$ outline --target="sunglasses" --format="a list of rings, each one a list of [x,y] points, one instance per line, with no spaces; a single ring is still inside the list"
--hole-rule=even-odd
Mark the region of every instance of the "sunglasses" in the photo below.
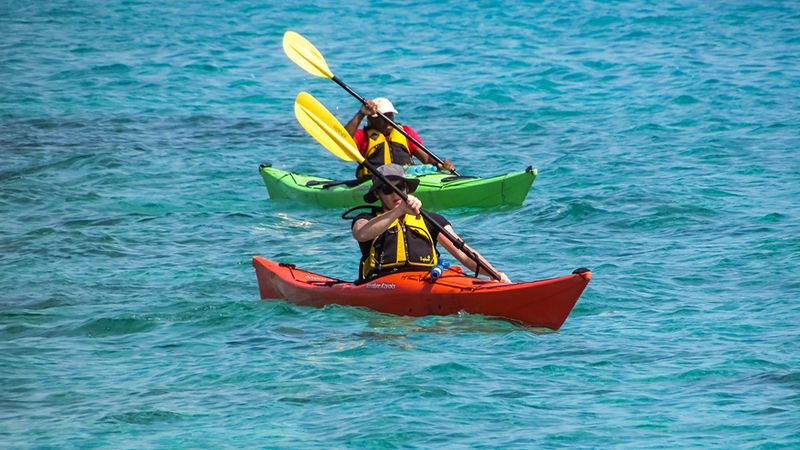
[[[389,195],[395,191],[388,185],[383,185],[381,188],[381,193],[385,195]],[[405,182],[401,182],[394,185],[396,187],[402,192],[407,192],[407,185]]]

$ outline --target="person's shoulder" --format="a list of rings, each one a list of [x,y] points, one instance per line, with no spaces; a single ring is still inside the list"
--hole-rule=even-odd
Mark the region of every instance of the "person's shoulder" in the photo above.
[[[417,135],[419,135],[418,134],[417,130],[410,126],[406,124],[402,124],[403,129],[410,134]]]
[[[364,129],[360,128],[358,128],[355,132],[353,136],[354,141],[358,141],[364,139],[365,135],[365,133]]]
[[[420,143],[424,143],[422,139],[415,129],[407,125],[403,124],[402,126],[404,131],[414,140]],[[420,147],[414,142],[412,140],[409,144],[409,149],[412,153],[420,151]]]
[[[353,224],[362,219],[369,220],[377,216],[379,209],[375,207],[370,206],[370,209],[358,214],[353,217]]]

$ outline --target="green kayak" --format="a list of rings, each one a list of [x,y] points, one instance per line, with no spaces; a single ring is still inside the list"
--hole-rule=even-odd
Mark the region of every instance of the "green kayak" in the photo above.
[[[460,207],[489,207],[501,205],[521,205],[526,197],[537,175],[537,170],[529,166],[526,170],[488,178],[457,176],[443,172],[436,172],[419,175],[410,175],[420,179],[420,183],[414,195],[421,199],[425,208],[436,210]],[[345,208],[364,204],[363,197],[370,185],[369,181],[358,184],[357,180],[338,181],[320,177],[292,173],[274,168],[269,164],[261,164],[260,170],[271,199],[289,199],[326,208]]]

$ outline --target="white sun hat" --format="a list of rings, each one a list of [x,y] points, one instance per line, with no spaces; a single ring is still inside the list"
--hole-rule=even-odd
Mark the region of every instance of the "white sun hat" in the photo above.
[[[389,99],[384,97],[374,98],[373,101],[377,106],[377,111],[383,114],[392,113],[398,113]],[[371,117],[377,117],[377,114],[376,114]]]

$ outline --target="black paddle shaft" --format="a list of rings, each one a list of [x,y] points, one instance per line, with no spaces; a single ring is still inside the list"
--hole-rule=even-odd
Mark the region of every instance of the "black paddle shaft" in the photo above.
[[[501,280],[500,275],[495,271],[482,262],[480,258],[471,249],[467,247],[464,241],[456,237],[435,220],[424,210],[420,210],[421,215],[431,223],[460,250],[476,263],[476,278],[481,267],[495,280]],[[363,163],[368,170],[385,184],[391,186],[392,190],[401,197],[404,201],[408,201],[408,196],[396,186],[389,181],[387,177],[380,173],[374,165],[365,159]]]
[[[435,160],[438,164],[443,165],[444,161],[436,155],[415,138],[410,135],[400,126],[386,116],[386,115],[378,111],[378,115],[388,122],[403,135],[410,140]],[[357,99],[363,104],[366,104],[366,99],[361,96],[353,90],[346,84],[334,75],[332,79],[349,93]],[[461,176],[456,170],[452,170],[451,173],[457,176]]]

